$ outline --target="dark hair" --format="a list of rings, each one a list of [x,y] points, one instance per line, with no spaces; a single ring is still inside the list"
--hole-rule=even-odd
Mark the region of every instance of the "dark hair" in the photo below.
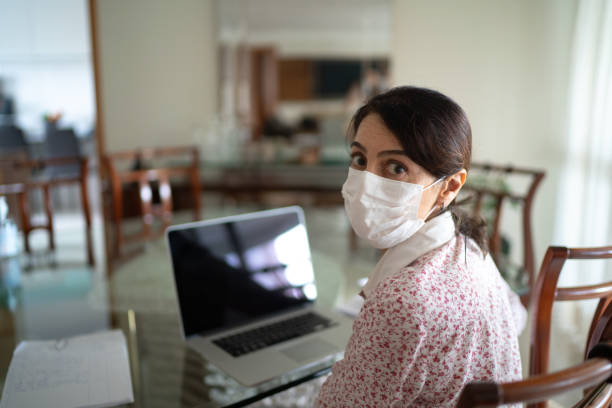
[[[362,121],[370,114],[377,114],[388,128],[396,137],[411,160],[426,170],[437,179],[449,176],[463,169],[469,170],[471,158],[471,128],[465,112],[455,101],[434,90],[409,86],[394,88],[372,98],[354,114],[349,127],[349,136],[354,137]],[[454,201],[449,205],[457,230],[461,233],[473,239],[485,254],[487,253],[486,224],[482,218],[471,217],[457,208]]]

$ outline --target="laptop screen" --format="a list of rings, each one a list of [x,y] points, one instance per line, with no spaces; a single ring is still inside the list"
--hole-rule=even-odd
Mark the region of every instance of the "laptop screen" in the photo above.
[[[168,240],[175,277],[178,298],[185,336],[230,328],[263,317],[312,303],[317,295],[306,229],[302,221],[300,208],[291,207],[287,209],[267,211],[171,228],[168,232]]]

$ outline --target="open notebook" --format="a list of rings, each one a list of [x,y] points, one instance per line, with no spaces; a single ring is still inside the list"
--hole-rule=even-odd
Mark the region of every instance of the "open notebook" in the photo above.
[[[81,407],[108,407],[133,402],[133,395],[127,348],[123,334],[119,329],[92,334],[51,341],[23,341],[15,348],[4,387],[0,404],[0,408],[19,407],[72,408]]]

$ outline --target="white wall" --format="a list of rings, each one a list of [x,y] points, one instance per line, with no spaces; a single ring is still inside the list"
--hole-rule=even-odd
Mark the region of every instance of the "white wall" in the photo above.
[[[546,248],[552,240],[556,192],[560,165],[565,156],[563,147],[565,136],[568,78],[576,0],[410,0],[395,0],[393,4],[393,19],[392,72],[394,84],[414,84],[436,89],[455,99],[467,112],[473,131],[473,159],[504,164],[508,163],[546,169],[548,174],[536,197],[533,221],[536,254],[536,262],[540,262]]]
[[[280,57],[331,57],[360,58],[386,57],[390,54],[391,14],[391,0],[217,0],[218,26],[219,40],[224,43],[245,43],[253,45],[275,45]]]
[[[208,127],[217,110],[217,51],[214,2],[210,0],[183,0],[179,3],[163,0],[97,0],[97,6],[99,57],[105,150],[109,151],[150,146],[178,145],[193,144]]]
[[[51,2],[44,0],[0,0],[0,79],[3,83],[6,93],[14,98],[18,124],[22,126],[31,140],[42,139],[44,130],[43,114],[62,112],[61,126],[75,126],[78,133],[84,134],[90,131],[95,121],[95,103],[90,51],[89,20],[86,0],[55,0]]]

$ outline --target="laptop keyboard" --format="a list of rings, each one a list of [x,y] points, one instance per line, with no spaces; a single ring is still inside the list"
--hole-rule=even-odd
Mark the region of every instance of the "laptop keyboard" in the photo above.
[[[233,356],[237,357],[288,340],[324,329],[336,325],[336,323],[313,312],[309,312],[286,320],[281,321],[214,340],[212,342]]]

